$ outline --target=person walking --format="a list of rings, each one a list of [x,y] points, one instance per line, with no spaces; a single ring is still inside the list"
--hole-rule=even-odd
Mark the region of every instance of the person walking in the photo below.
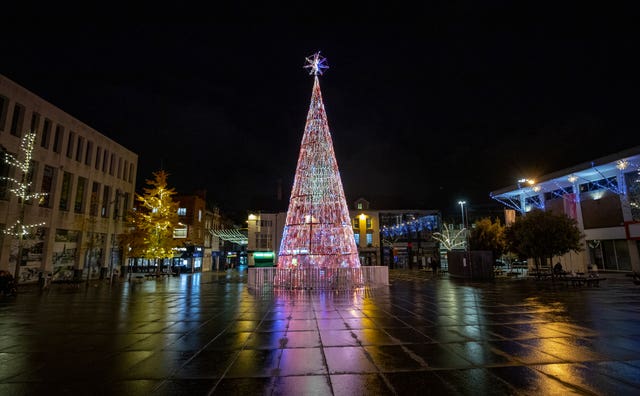
[[[432,276],[435,278],[436,277],[438,273],[439,263],[438,259],[435,257],[431,259]]]

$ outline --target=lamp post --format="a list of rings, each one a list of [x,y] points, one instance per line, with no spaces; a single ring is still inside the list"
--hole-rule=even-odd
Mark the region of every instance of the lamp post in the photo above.
[[[461,210],[461,223],[463,228],[466,228],[465,219],[464,206],[466,203],[466,201],[458,201],[459,206],[460,204]]]
[[[526,205],[525,188],[527,187],[523,187],[523,184],[530,186],[532,186],[535,184],[535,180],[531,179],[523,178],[517,180],[517,185],[519,190],[520,196],[520,211],[523,216],[526,214]]]

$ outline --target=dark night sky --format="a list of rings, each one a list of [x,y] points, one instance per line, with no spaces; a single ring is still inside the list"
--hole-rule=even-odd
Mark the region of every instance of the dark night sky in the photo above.
[[[351,202],[363,195],[376,207],[439,209],[445,213],[458,214],[457,200],[467,199],[471,213],[492,203],[488,192],[511,185],[520,177],[535,177],[637,145],[637,39],[609,16],[592,14],[575,22],[556,14],[554,18],[511,18],[499,1],[484,9],[469,5],[426,17],[419,23],[397,24],[365,23],[367,14],[353,22],[307,24],[275,23],[222,24],[212,21],[165,23],[121,21],[117,23],[41,23],[6,26],[0,46],[0,72],[78,119],[139,154],[138,186],[162,167],[170,173],[169,183],[183,194],[206,188],[209,200],[228,212],[268,208],[270,199],[275,197],[278,180],[282,181],[285,208],[291,187],[312,88],[312,78],[303,67],[305,57],[320,49],[331,67],[321,78],[322,91],[347,200]]]

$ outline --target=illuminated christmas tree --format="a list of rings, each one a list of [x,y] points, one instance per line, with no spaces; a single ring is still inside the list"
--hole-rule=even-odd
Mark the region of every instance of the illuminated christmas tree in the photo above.
[[[304,66],[315,76],[310,106],[303,136],[278,259],[278,267],[292,269],[359,268],[360,264],[348,210],[323,103],[318,77],[327,67],[325,58],[318,53],[306,58],[308,64]]]

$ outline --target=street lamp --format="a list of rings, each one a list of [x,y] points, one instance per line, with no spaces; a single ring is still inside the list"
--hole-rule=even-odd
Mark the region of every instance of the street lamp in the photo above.
[[[466,203],[466,201],[458,201],[459,206],[460,204],[461,210],[461,223],[463,228],[466,228],[465,221],[464,210],[464,206]]]
[[[526,185],[527,185],[533,189],[535,188],[530,186],[532,186],[536,183],[534,179],[533,179],[522,178],[517,180],[517,186],[519,191],[520,199],[520,211],[522,215],[526,215],[526,199],[525,195]],[[523,184],[525,184],[524,188]],[[537,190],[539,191],[539,187]]]

